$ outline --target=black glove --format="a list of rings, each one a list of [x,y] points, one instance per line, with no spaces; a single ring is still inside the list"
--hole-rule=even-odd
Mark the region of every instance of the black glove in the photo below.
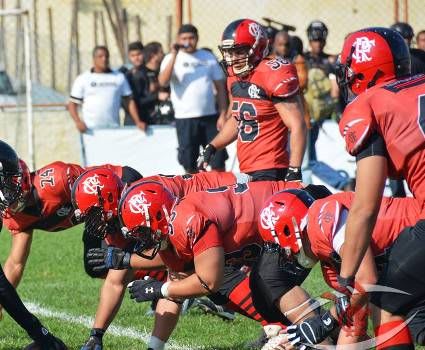
[[[320,343],[327,338],[327,337],[338,325],[337,321],[328,311],[321,315],[315,316],[308,319],[297,325],[292,325],[287,327],[286,331],[288,335],[288,339],[292,345],[296,346],[307,345],[312,345]]]
[[[82,347],[80,350],[103,350],[103,345],[102,340],[103,334],[106,332],[102,329],[99,329],[95,328],[91,330],[89,339],[87,341]]]
[[[199,156],[197,160],[197,166],[199,170],[204,170],[206,169],[205,162],[208,166],[217,149],[213,145],[209,144],[207,144],[205,148],[201,151]]]
[[[90,249],[87,253],[87,261],[88,265],[93,267],[93,271],[102,271],[106,269],[112,269],[116,270],[129,269],[130,267],[130,262],[131,254],[122,250],[121,248],[112,247],[105,248],[94,248]]]
[[[57,338],[45,329],[47,333],[45,334],[41,337],[24,348],[24,350],[66,350],[68,349],[64,343],[58,338]]]
[[[133,281],[129,286],[129,290],[131,298],[136,300],[138,302],[143,302],[156,300],[164,297],[161,291],[161,287],[165,284],[164,283],[152,278],[145,279]]]
[[[289,181],[300,182],[302,181],[302,177],[301,168],[299,167],[295,167],[289,166],[285,177],[285,181]]]

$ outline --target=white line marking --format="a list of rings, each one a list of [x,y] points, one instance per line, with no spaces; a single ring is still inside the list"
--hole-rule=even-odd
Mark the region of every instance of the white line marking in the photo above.
[[[94,323],[94,318],[82,315],[80,316],[75,316],[65,312],[52,310],[44,307],[36,303],[30,302],[25,302],[26,307],[35,314],[40,316],[59,319],[68,322],[84,326],[90,329]],[[111,325],[107,331],[108,334],[119,337],[125,337],[142,341],[146,344],[148,343],[150,335],[147,331],[140,331],[134,328]],[[173,341],[168,342],[166,347],[167,349],[182,350],[198,350],[204,347],[193,347],[186,345],[181,345]]]

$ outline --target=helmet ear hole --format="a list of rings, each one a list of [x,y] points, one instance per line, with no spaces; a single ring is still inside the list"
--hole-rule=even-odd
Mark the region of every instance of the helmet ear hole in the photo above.
[[[110,191],[108,194],[108,202],[111,203],[113,202],[113,195]]]
[[[156,215],[156,220],[160,221],[162,218],[162,216],[161,211],[158,211]]]
[[[288,226],[286,224],[283,231],[285,235],[285,236],[289,237],[290,235],[290,230]]]
[[[358,73],[356,76],[356,78],[360,80],[364,80],[364,74],[362,73]]]

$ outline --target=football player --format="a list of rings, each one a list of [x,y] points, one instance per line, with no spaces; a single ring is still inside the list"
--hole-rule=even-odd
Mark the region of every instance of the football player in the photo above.
[[[408,48],[400,34],[393,30],[385,28],[369,28],[355,32],[348,36],[344,43],[337,71],[338,84],[346,99],[351,100],[344,112],[339,125],[348,152],[356,157],[357,163],[355,196],[347,220],[345,247],[338,281],[342,287],[351,287],[355,276],[368,248],[381,201],[386,176],[395,178],[400,176],[406,180],[414,197],[423,203],[425,198],[425,97],[425,75],[410,76],[410,56]],[[425,254],[419,251],[420,247],[425,247],[425,211],[418,215],[413,231],[411,246],[405,246],[408,252],[403,259],[403,269],[398,268],[399,261],[391,261],[387,269],[398,269],[398,278],[389,279],[388,275],[381,275],[378,284],[395,288],[399,287],[399,282],[405,280],[405,271],[414,271],[425,265]],[[406,306],[414,301],[413,299],[425,295],[425,273],[416,276],[406,292],[414,291],[410,298],[399,298],[400,302],[389,305],[384,301],[391,296],[382,294],[381,301],[375,302],[382,307],[379,317],[381,323],[376,329],[377,336],[387,330],[404,324],[403,313]],[[405,327],[404,331],[382,348],[412,349],[410,333]],[[349,301],[343,305],[338,308],[344,314],[350,306]]]
[[[282,189],[303,186],[296,182],[273,182],[265,181],[254,183],[220,187],[202,192],[192,193],[179,200],[157,182],[143,182],[128,189],[123,195],[120,202],[119,213],[125,235],[138,241],[138,254],[156,259],[158,255],[163,262],[174,271],[186,267],[189,276],[181,280],[163,282],[152,279],[135,281],[130,288],[131,297],[140,302],[160,298],[179,299],[206,295],[217,303],[233,305],[237,311],[265,324],[265,322],[254,307],[250,289],[248,276],[239,272],[240,266],[253,266],[258,259],[263,242],[257,232],[256,223],[262,203],[273,193]],[[283,290],[280,302],[290,309],[309,300],[308,295],[300,288],[294,287],[290,292]],[[129,264],[134,267],[143,262],[133,254]],[[288,323],[288,319],[281,314],[279,318],[270,322]],[[297,318],[296,311],[287,318]]]
[[[122,236],[117,214],[118,202],[124,186],[120,179],[109,169],[99,167],[85,172],[78,178],[73,187],[72,198],[76,211],[76,215],[85,223],[87,232],[92,236],[98,239],[104,239],[111,248],[103,249],[91,249],[87,255],[92,259],[99,258],[102,262],[101,266],[95,265],[89,268],[102,275],[107,274],[102,288],[96,317],[89,338],[82,349],[87,350],[101,349],[103,336],[119,309],[127,284],[133,280],[149,276],[158,280],[166,280],[166,274],[160,271],[132,270],[108,270],[113,266],[128,263],[118,259],[124,255],[133,251],[135,241],[126,239]],[[183,197],[189,193],[236,182],[245,179],[241,176],[226,172],[209,172],[192,175],[175,176],[171,175],[155,175],[136,182],[133,184],[150,180],[158,181],[166,187],[177,197]],[[155,326],[150,340],[149,347],[156,350],[163,346],[174,328],[178,318],[180,307],[173,302],[165,300],[159,300],[156,310]],[[149,265],[149,261],[145,261],[146,268],[157,268],[164,271],[165,266]]]
[[[0,265],[0,303],[14,320],[23,328],[34,341],[25,349],[32,350],[38,349],[47,350],[66,350],[67,348],[61,340],[53,336],[40,322],[37,318],[27,310],[16,291],[14,287],[8,280]],[[1,211],[0,222],[0,230],[1,232],[3,222],[2,218],[5,208],[14,205],[19,201],[23,184],[24,171],[16,153],[7,143],[0,141],[0,207]]]
[[[198,159],[198,165],[201,169],[205,169],[216,151],[237,140],[237,153],[240,171],[251,175],[254,180],[276,180],[301,181],[301,165],[304,153],[306,140],[306,128],[296,69],[290,62],[278,57],[268,57],[268,40],[264,28],[254,20],[242,19],[230,23],[224,30],[219,48],[223,56],[222,65],[228,75],[227,84],[231,102],[230,102],[232,117],[228,119],[222,130],[206,147]],[[288,131],[291,131],[290,146],[290,156],[287,149],[288,137]]]
[[[301,264],[307,259],[313,262],[320,261],[324,278],[328,285],[342,293],[349,292],[338,284],[337,279],[345,246],[345,232],[348,213],[353,204],[354,192],[339,193],[313,202],[306,191],[299,190],[276,192],[264,205],[259,222],[259,231],[265,241],[280,248],[292,261]],[[384,197],[381,202],[379,211],[367,254],[355,276],[356,285],[363,286],[375,284],[379,276],[395,273],[387,268],[392,259],[401,260],[406,252],[405,248],[413,232],[402,231],[404,227],[414,225],[422,209],[422,204],[414,198],[403,199]],[[307,344],[312,345],[319,342],[338,325],[336,313],[331,309],[331,314],[306,320],[301,325],[287,329],[293,345]],[[339,338],[338,345],[359,343],[366,340],[368,311],[366,303],[361,313],[359,309],[353,316],[353,328],[343,326]],[[405,310],[406,314],[413,316],[408,324],[417,344],[425,344],[425,326],[423,320],[425,313],[423,298]],[[387,303],[397,304],[401,295],[393,292]],[[379,293],[372,293],[371,301],[380,300]],[[399,287],[402,294],[408,285],[402,287],[400,282]],[[383,346],[382,341],[378,338],[378,349]],[[372,347],[367,343],[362,343],[362,348]],[[389,331],[384,337],[391,338]],[[332,320],[328,325],[324,320]]]

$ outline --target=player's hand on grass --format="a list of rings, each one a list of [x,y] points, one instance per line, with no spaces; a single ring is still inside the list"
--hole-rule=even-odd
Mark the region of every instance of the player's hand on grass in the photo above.
[[[89,266],[93,267],[93,271],[103,271],[107,269],[121,270],[130,268],[130,262],[131,254],[122,250],[122,249],[114,247],[109,247],[107,248],[94,248],[90,249],[87,253],[87,262]]]

